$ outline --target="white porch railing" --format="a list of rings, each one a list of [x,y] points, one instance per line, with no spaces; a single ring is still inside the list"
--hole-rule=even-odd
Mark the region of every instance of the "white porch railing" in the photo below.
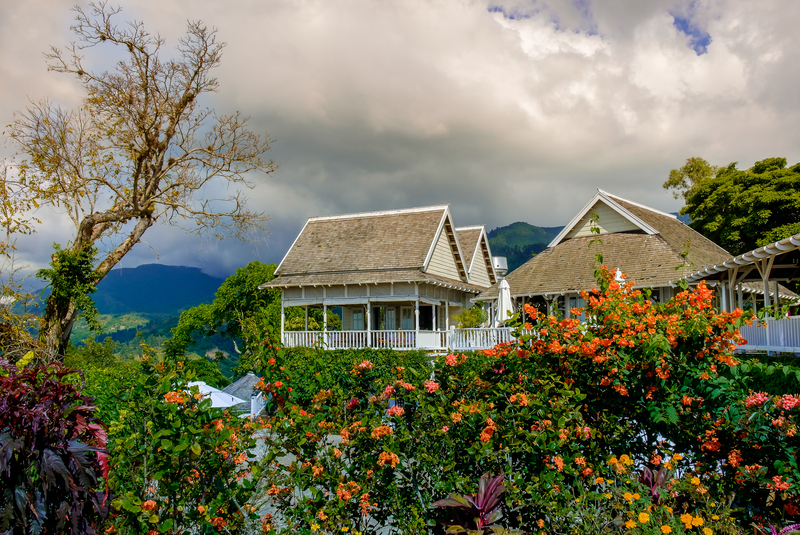
[[[800,353],[800,316],[780,319],[766,318],[766,327],[755,325],[741,327],[740,332],[747,342],[738,349],[749,351],[768,351],[792,353]]]
[[[414,349],[463,351],[472,350],[489,349],[500,343],[506,343],[515,341],[511,328],[477,328],[473,329],[452,329],[448,331],[426,331],[398,330],[362,331],[331,331],[324,333],[317,331],[284,331],[283,336],[283,344],[287,347],[310,347],[317,345],[330,349],[343,349],[368,347],[385,349],[404,350]]]
[[[371,347],[375,348],[396,349],[415,349],[417,341],[416,336],[416,331],[404,330],[381,330],[381,331],[371,331]]]
[[[512,334],[512,329],[508,327],[502,327],[500,328],[483,328],[461,329],[454,329],[450,341],[450,348],[456,350],[489,349],[501,343],[515,342],[515,338]]]

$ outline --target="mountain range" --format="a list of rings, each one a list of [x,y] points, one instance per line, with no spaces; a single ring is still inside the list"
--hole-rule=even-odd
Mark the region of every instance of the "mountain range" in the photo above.
[[[539,227],[523,222],[516,222],[509,225],[491,230],[487,235],[493,256],[506,256],[509,273],[529,260],[534,255],[544,250],[547,246],[564,227]]]

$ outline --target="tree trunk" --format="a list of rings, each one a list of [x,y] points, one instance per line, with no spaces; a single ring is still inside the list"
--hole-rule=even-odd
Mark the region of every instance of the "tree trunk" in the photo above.
[[[44,314],[41,321],[39,335],[40,342],[45,345],[48,357],[52,360],[63,361],[69,343],[72,330],[80,312],[72,301],[68,303],[59,303],[52,293],[47,300]],[[138,220],[136,225],[125,240],[113,251],[108,254],[95,269],[93,273],[100,275],[94,283],[95,287],[108,273],[140,240],[145,231],[156,222],[149,213]],[[87,243],[93,245],[97,238],[93,240],[83,241],[77,240],[71,249],[76,250],[87,247]],[[91,227],[89,227],[89,235],[91,235]]]
[[[79,313],[71,302],[68,307],[59,307],[52,295],[47,300],[44,314],[41,321],[40,332],[40,340],[45,346],[49,360],[59,361],[63,361],[69,341],[74,323]]]

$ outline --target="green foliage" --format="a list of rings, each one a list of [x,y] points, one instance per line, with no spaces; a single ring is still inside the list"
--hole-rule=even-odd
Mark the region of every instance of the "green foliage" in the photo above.
[[[112,523],[121,534],[138,534],[154,530],[177,533],[207,533],[222,530],[227,533],[253,532],[252,524],[257,518],[247,502],[253,494],[260,471],[249,452],[255,445],[251,423],[220,409],[212,409],[210,400],[201,396],[196,387],[188,388],[187,382],[194,379],[193,374],[163,361],[154,362],[148,353],[143,360],[141,378],[120,397],[124,407],[109,427],[109,451],[114,469],[109,480],[114,497]]]
[[[433,369],[432,359],[423,351],[394,351],[386,349],[368,349],[326,350],[319,348],[308,348],[298,347],[269,351],[267,347],[260,360],[266,365],[262,368],[266,380],[273,376],[277,378],[288,377],[293,389],[292,400],[302,406],[307,406],[319,391],[340,388],[344,393],[358,388],[359,379],[350,372],[361,362],[368,359],[374,366],[372,375],[387,381],[396,376],[397,367],[403,367],[410,373],[421,376],[428,376]],[[269,364],[269,358],[275,358],[282,363],[283,371]]]
[[[172,331],[172,338],[164,343],[167,354],[174,358],[178,358],[184,355],[196,336],[207,336],[219,334],[228,339],[244,341],[244,346],[240,351],[245,352],[249,349],[247,343],[251,336],[246,327],[247,319],[257,314],[265,315],[271,324],[279,323],[280,293],[275,290],[259,290],[258,286],[273,279],[276,265],[253,261],[243,268],[237,269],[235,273],[226,279],[216,292],[214,301],[210,304],[203,304],[192,308],[182,313],[177,326]]]
[[[55,253],[51,257],[50,268],[42,269],[37,272],[37,277],[48,282],[51,292],[45,313],[45,319],[48,315],[65,316],[72,305],[80,312],[92,330],[99,331],[101,327],[98,318],[98,312],[94,303],[90,296],[96,289],[96,283],[103,277],[94,271],[94,261],[97,250],[93,247],[76,251],[67,249],[63,250],[58,244],[54,244]]]
[[[752,168],[745,171],[738,170],[735,162],[726,167],[714,168],[717,173],[707,176],[702,176],[689,183],[683,194],[686,204],[681,213],[688,214],[691,218],[690,226],[734,254],[740,254],[800,232],[800,163],[788,168],[786,158],[769,158],[756,163]]]
[[[667,190],[674,189],[673,194],[676,199],[682,196],[685,198],[688,192],[705,180],[713,178],[720,168],[710,165],[707,161],[702,158],[696,157],[687,158],[685,165],[678,169],[674,169],[670,171],[668,180],[664,183],[662,187]]]
[[[81,395],[79,386],[64,379],[75,371],[53,364],[45,367],[33,366],[22,370],[1,359],[0,362],[0,421],[0,531],[11,534],[68,533],[74,535],[94,533],[108,509],[108,494],[103,484],[108,477],[108,462],[105,455],[106,433],[103,425],[95,415],[96,408],[89,397]]]
[[[216,361],[211,361],[201,356],[200,358],[190,359],[184,362],[184,367],[187,372],[191,372],[195,376],[195,380],[202,381],[213,387],[221,389],[231,384],[231,380],[224,376],[217,365]]]
[[[460,315],[454,316],[454,319],[457,323],[457,328],[476,328],[485,324],[488,319],[488,312],[483,308],[484,304],[483,302],[476,302],[472,308],[467,309]]]
[[[319,529],[329,534],[349,529],[372,534],[382,525],[399,533],[442,533],[447,517],[431,504],[451,494],[474,494],[480,474],[504,475],[506,490],[501,508],[504,527],[532,532],[593,534],[626,531],[637,534],[672,533],[737,533],[751,522],[787,523],[798,518],[799,482],[796,411],[800,410],[800,395],[753,394],[748,376],[752,364],[738,362],[731,354],[741,339],[737,328],[749,320],[737,313],[716,313],[711,306],[713,294],[702,284],[667,303],[654,303],[601,268],[600,292],[585,294],[587,323],[544,316],[526,307],[535,335],[522,335],[520,341],[476,354],[437,356],[433,372],[413,366],[392,369],[390,376],[368,358],[352,364],[348,375],[324,387],[309,380],[319,374],[310,362],[294,368],[298,355],[271,345],[262,389],[281,401],[268,424],[268,461],[281,460],[266,474],[276,513],[272,520],[279,534]]]
[[[285,324],[285,330],[290,331],[301,331],[305,330],[305,307],[286,307],[284,312],[286,317]],[[324,314],[322,308],[309,308],[308,313],[308,331],[321,331],[324,323],[323,318]],[[339,316],[329,309],[327,316],[327,331],[339,331],[342,327],[342,322]],[[279,319],[275,326],[279,326]]]

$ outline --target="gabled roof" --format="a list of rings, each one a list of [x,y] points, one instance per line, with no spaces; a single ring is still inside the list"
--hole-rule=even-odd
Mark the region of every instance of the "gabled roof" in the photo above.
[[[439,205],[417,208],[316,217],[310,217],[275,271],[277,278],[261,287],[284,287],[288,285],[323,284],[345,284],[344,279],[357,283],[374,281],[376,273],[382,282],[406,280],[435,280],[443,277],[457,284],[474,289],[468,283],[467,265],[457,236],[448,205]]]
[[[658,214],[676,219],[675,216],[623,199],[598,188],[596,193],[592,198],[562,230],[551,242],[547,247],[554,247],[567,238],[571,231],[573,231],[577,225],[587,217],[598,202],[607,206],[617,213],[636,227],[647,234],[658,234],[657,230],[628,210],[625,205],[639,207]]]
[[[247,412],[251,411],[251,403],[250,399],[255,390],[255,386],[260,380],[260,378],[251,372],[248,373],[223,389],[222,391],[245,401],[234,406],[235,409],[240,411]]]
[[[472,273],[473,265],[477,268],[486,269],[489,279],[492,284],[497,281],[488,240],[484,225],[474,225],[476,226],[460,227],[456,228],[457,235],[465,257],[467,272]]]
[[[507,276],[513,297],[567,293],[590,289],[596,286],[594,275],[596,253],[603,254],[605,265],[612,269],[619,268],[639,287],[669,286],[671,280],[676,278],[676,267],[686,265],[702,266],[716,263],[730,257],[729,253],[681,222],[674,216],[599,190],[593,198],[546,249]],[[601,202],[628,221],[634,229],[594,236],[567,237],[572,229],[588,215],[597,202]],[[472,300],[491,300],[497,297],[497,284]],[[682,253],[688,254],[684,260]]]

